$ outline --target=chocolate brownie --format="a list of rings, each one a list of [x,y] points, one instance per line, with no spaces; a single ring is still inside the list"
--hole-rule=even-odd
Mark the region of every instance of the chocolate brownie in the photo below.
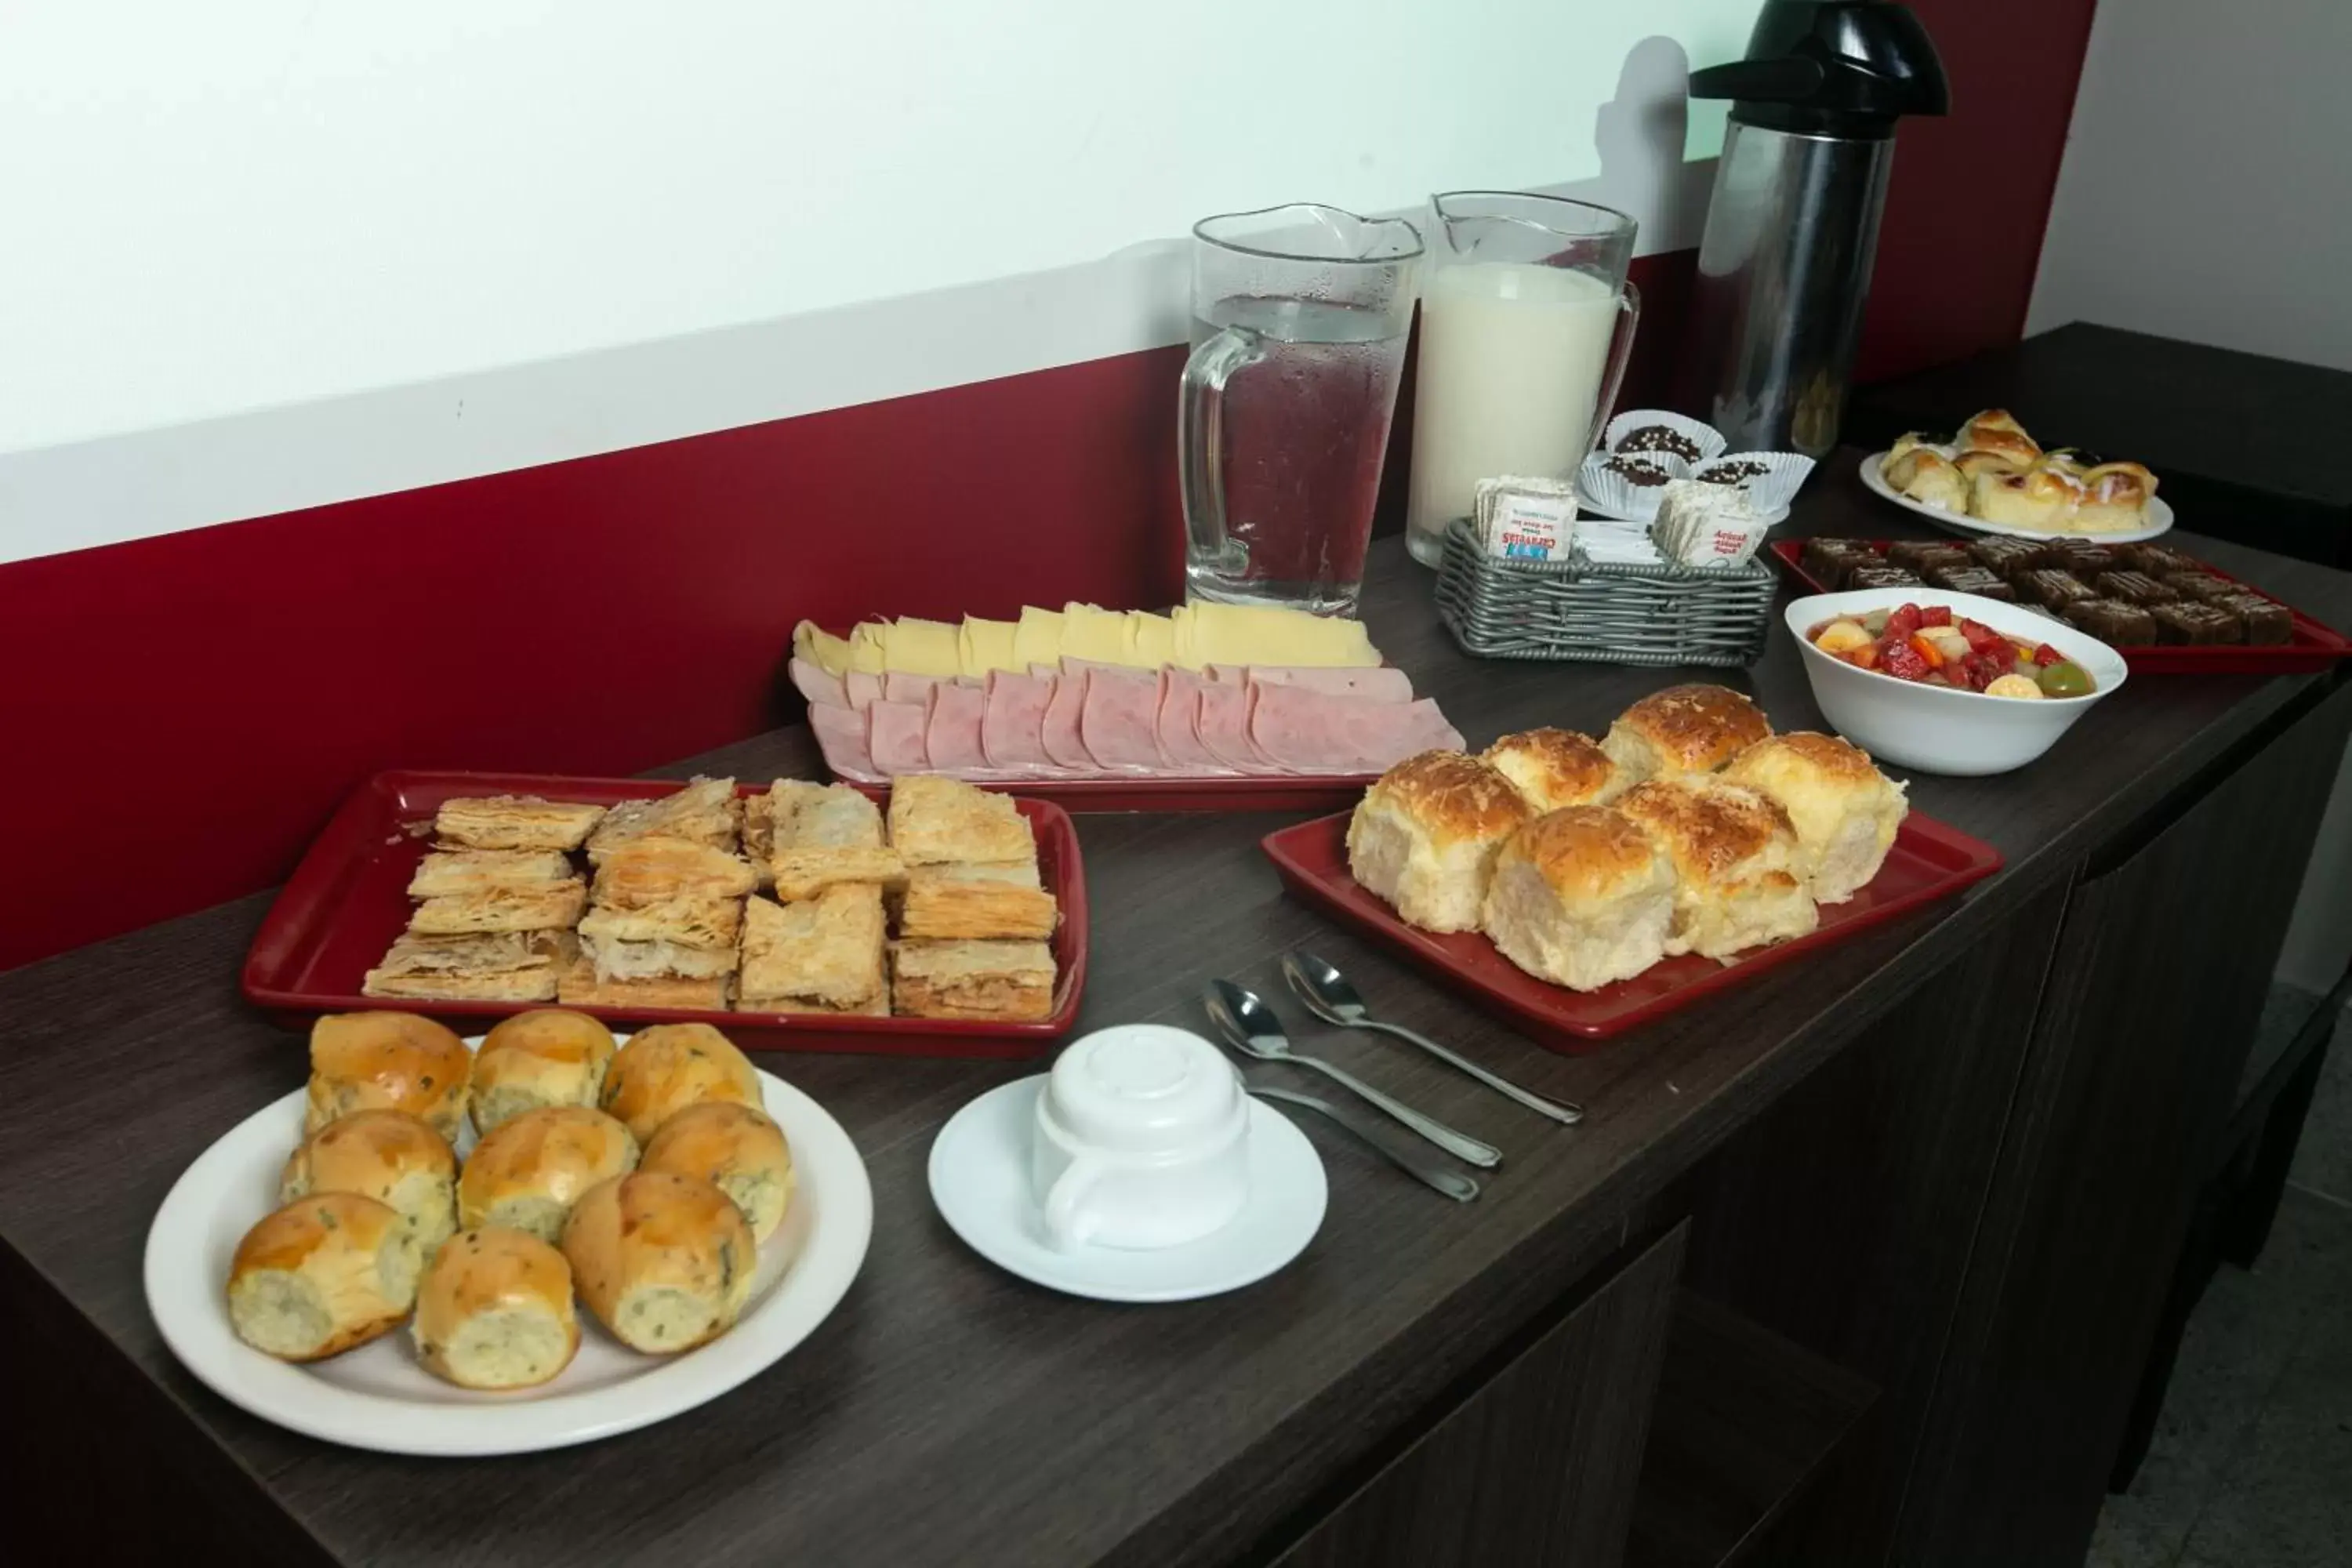
[[[2045,547],[2036,542],[2008,536],[1991,536],[1972,542],[1967,547],[1969,556],[1979,564],[2003,577],[2012,579],[2021,572],[2032,569],[2042,564]]]
[[[1889,544],[1885,557],[1892,563],[1923,574],[1935,567],[1948,565],[1964,566],[1972,563],[1966,547],[1949,540],[1901,540]]]
[[[1875,563],[1854,566],[1848,571],[1843,582],[1843,588],[1854,589],[1923,585],[1919,577],[1906,569],[1890,564]]]
[[[2190,570],[2168,572],[2160,579],[2172,588],[2179,597],[2202,602],[2212,603],[2236,596],[2245,591],[2238,584],[2203,571]]]
[[[2012,586],[1984,567],[1965,561],[1959,564],[1944,563],[1929,567],[1925,574],[1929,584],[1953,592],[1964,593],[2008,603],[2014,603],[2018,595]]]
[[[2050,549],[2047,564],[2052,567],[2069,572],[2087,581],[2105,572],[2116,569],[2118,561],[2114,548],[2077,540],[2057,541]]]
[[[2216,606],[2199,603],[2180,601],[2154,606],[2149,611],[2157,628],[2157,640],[2159,644],[2199,646],[2227,644],[2240,640],[2244,632],[2239,616]]]
[[[2200,570],[2200,563],[2190,557],[2179,552],[2155,542],[2141,542],[2116,547],[2117,557],[2127,567],[2161,578],[2171,573]]]
[[[2069,571],[2054,568],[2042,568],[2021,574],[2014,583],[2021,597],[2061,610],[2068,604],[2092,599],[2099,596]]]
[[[2147,608],[2119,600],[2097,599],[2072,603],[2064,612],[2064,619],[2078,628],[2113,646],[2144,646],[2156,642],[2156,623]]]
[[[1880,564],[1882,558],[1868,544],[1857,540],[1831,537],[1815,537],[1805,542],[1801,559],[1805,570],[1819,582],[1832,591],[1843,585],[1846,575],[1853,567]]]
[[[2216,602],[2214,606],[2237,616],[2243,629],[2243,640],[2251,646],[2279,646],[2292,641],[2294,627],[2293,615],[2288,607],[2257,594],[2241,593],[2234,596]]]
[[[2102,596],[2147,605],[2172,601],[2182,596],[2177,589],[2141,572],[2118,570],[2102,574],[2093,584]]]

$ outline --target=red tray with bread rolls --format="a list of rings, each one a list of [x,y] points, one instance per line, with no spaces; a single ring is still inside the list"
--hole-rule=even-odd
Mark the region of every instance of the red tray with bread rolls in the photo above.
[[[1663,960],[1638,975],[1586,994],[1551,984],[1517,968],[1484,935],[1475,932],[1435,934],[1407,925],[1386,902],[1360,886],[1349,873],[1347,837],[1351,813],[1337,814],[1275,832],[1261,842],[1292,894],[1388,946],[1549,1049],[1584,1055],[1606,1040],[1825,946],[1952,895],[2000,869],[2003,857],[1993,847],[1915,811],[1906,816],[1877,875],[1843,904],[1822,906],[1818,929],[1804,937],[1740,953],[1728,963],[1690,954]]]
[[[2195,563],[2202,572],[2287,609],[2294,619],[2288,641],[2258,646],[2242,643],[2191,646],[2173,644],[2116,644],[2116,649],[2134,674],[2272,674],[2316,672],[2352,654],[2352,640],[2204,560]],[[1772,540],[1769,550],[1793,579],[1818,593],[1835,592],[1808,567],[1803,559],[1805,539]],[[1854,540],[1883,554],[1892,542],[1882,539]]]
[[[311,846],[272,906],[248,952],[241,981],[247,998],[289,1024],[302,1024],[322,1013],[387,1009],[422,1013],[461,1026],[563,1003],[388,999],[361,994],[362,979],[406,926],[411,908],[406,888],[429,846],[434,813],[450,798],[509,795],[603,805],[661,797],[683,786],[679,782],[442,771],[394,771],[376,774],[351,795]],[[1087,968],[1087,901],[1078,840],[1067,813],[1050,802],[1016,797],[1014,804],[1034,831],[1041,884],[1058,900],[1059,921],[1049,945],[1057,969],[1051,1013],[1041,1021],[1008,1021],[583,1005],[574,1008],[616,1024],[698,1021],[714,1025],[748,1051],[828,1051],[965,1058],[1027,1058],[1047,1053],[1076,1022]],[[758,795],[765,786],[739,785],[738,795]]]

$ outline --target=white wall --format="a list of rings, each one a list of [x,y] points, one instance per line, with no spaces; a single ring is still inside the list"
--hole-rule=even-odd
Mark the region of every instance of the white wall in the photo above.
[[[2098,8],[2027,324],[2031,331],[2081,320],[2352,370],[2352,6],[2344,0],[2260,0],[2233,5],[2211,0],[2106,0]]]

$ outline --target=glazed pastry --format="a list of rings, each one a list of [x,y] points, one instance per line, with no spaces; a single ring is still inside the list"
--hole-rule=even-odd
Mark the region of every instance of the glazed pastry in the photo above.
[[[1036,1022],[1051,1016],[1057,974],[1050,948],[1041,941],[946,941],[942,942],[899,942],[893,949],[891,1007],[898,1014],[918,1017]]]
[[[1972,480],[1970,511],[1987,521],[2015,527],[2056,530],[2067,524],[2083,492],[2080,484],[2064,474],[2042,468],[2021,473],[1981,472]]]
[[[1965,512],[1969,481],[1953,460],[1930,448],[1919,447],[1887,459],[1881,472],[1885,482],[1897,492],[1918,502],[1957,513]]]
[[[2032,465],[2042,457],[2042,449],[2026,432],[2022,425],[2005,410],[1995,409],[1979,412],[1962,426],[1954,443],[1962,453],[1995,453],[2021,466]]]
[[[1998,452],[1979,451],[1966,451],[1955,458],[1954,464],[1963,478],[1972,484],[1979,478],[1986,475],[2012,475],[2023,473],[2029,465]]]
[[[2147,608],[2122,601],[2095,599],[2074,601],[2064,610],[2064,618],[2074,626],[2111,645],[2120,647],[2147,646],[2157,641],[2156,623]]]
[[[2075,512],[2076,525],[2088,531],[2123,531],[2145,526],[2147,504],[2157,489],[2156,477],[2145,467],[2129,461],[2099,465],[2082,475],[2084,492]]]

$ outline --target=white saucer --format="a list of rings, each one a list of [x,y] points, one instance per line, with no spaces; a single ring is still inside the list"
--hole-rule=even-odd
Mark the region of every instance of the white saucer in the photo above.
[[[1172,1302],[1220,1294],[1249,1285],[1278,1270],[1301,1252],[1318,1230],[1328,1201],[1325,1172],[1313,1144],[1286,1117],[1256,1100],[1250,1101],[1250,1201],[1236,1220],[1211,1237],[1177,1247],[1140,1252],[1092,1247],[1057,1251],[1044,1237],[1030,1182],[1029,1154],[1035,1100],[1048,1079],[1041,1074],[1000,1087],[969,1102],[940,1130],[929,1155],[929,1176],[933,1201],[949,1226],[980,1255],[1022,1279],[1069,1294],[1121,1302]]]

